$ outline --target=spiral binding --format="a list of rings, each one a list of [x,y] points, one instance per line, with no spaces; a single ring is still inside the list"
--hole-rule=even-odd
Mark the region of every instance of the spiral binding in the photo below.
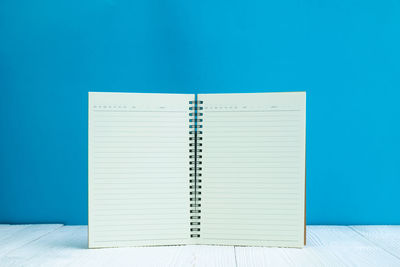
[[[189,128],[190,128],[189,132],[190,138],[189,149],[190,157],[189,155],[190,185],[190,233],[191,231],[190,238],[200,238],[201,208],[201,181],[202,148],[202,125],[203,119],[199,118],[204,114],[200,112],[203,108],[202,106],[203,102],[196,99],[195,101],[189,101],[189,110],[191,111],[189,114],[190,118],[189,120],[190,124]]]

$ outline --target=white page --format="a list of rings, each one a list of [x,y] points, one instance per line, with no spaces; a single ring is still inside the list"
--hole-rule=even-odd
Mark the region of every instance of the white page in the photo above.
[[[171,245],[188,243],[190,239],[189,215],[190,210],[189,203],[189,101],[194,100],[194,95],[117,93],[94,93],[89,93],[89,247],[106,247],[148,245]]]
[[[201,212],[201,238],[196,242],[203,244],[301,247],[304,243],[305,217],[305,92],[286,93],[228,94],[215,94],[199,95],[198,99],[203,101],[202,167]]]

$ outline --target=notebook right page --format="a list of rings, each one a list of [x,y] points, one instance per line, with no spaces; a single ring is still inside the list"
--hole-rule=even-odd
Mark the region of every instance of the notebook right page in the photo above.
[[[287,93],[218,94],[199,95],[198,100],[203,101],[202,143],[201,222],[201,236],[198,243],[205,244],[260,246],[300,247],[304,246],[305,216],[305,124],[306,96],[305,92],[291,92]]]

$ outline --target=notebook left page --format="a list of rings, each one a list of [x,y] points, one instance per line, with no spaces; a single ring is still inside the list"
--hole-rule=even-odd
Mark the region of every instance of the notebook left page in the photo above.
[[[189,138],[188,134],[189,124],[189,101],[194,100],[194,95],[164,94],[110,93],[89,92],[89,139],[88,143],[89,163],[89,199],[88,203],[89,215],[88,221],[89,225],[89,248],[128,246],[187,244],[190,238],[189,216],[190,212],[189,199]]]

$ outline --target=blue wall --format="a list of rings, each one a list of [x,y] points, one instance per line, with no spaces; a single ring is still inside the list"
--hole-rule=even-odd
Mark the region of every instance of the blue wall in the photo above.
[[[81,1],[27,1],[1,0],[0,8],[0,223],[60,222],[70,224],[87,224],[87,91],[157,92],[184,93],[287,91],[306,90],[308,95],[307,130],[307,220],[308,224],[400,224],[400,110],[400,1],[349,0],[333,1],[312,0],[256,1],[177,0],[163,1],[127,1],[111,0]]]

